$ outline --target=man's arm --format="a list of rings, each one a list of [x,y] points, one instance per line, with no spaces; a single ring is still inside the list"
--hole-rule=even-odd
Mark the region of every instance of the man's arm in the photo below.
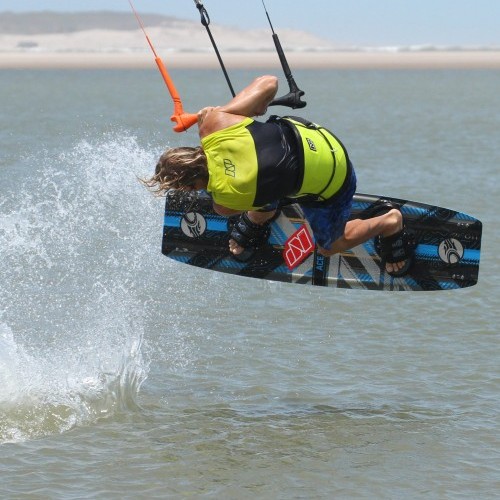
[[[241,115],[247,117],[260,116],[266,113],[268,105],[276,95],[278,87],[278,81],[275,76],[268,75],[257,78],[248,86],[239,93],[227,104],[219,108],[219,111],[232,114]]]
[[[201,138],[212,133],[240,122],[246,117],[250,117],[264,115],[269,104],[273,99],[277,92],[278,86],[278,81],[276,77],[269,75],[265,75],[257,78],[248,86],[239,93],[230,101],[226,105],[214,108],[210,107],[202,109],[198,114],[198,118],[199,134]]]

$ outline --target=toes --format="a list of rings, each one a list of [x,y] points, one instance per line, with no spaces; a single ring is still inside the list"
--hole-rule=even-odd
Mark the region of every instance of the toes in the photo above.
[[[386,263],[386,270],[388,273],[392,273],[400,271],[405,265],[406,263],[406,261],[400,261],[396,263]]]
[[[232,254],[237,255],[241,254],[242,253],[244,249],[233,240],[231,240],[233,239],[229,240],[229,249]]]

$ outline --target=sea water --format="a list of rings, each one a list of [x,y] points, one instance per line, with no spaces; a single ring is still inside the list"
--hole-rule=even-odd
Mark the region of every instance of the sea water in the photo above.
[[[359,178],[358,191],[432,203],[469,213],[484,222],[480,283],[471,289],[450,292],[390,293],[337,290],[274,283],[224,275],[175,263],[160,254],[163,200],[152,197],[137,180],[152,173],[157,158],[166,146],[198,143],[195,130],[176,135],[169,120],[173,105],[156,71],[116,70],[4,70],[0,79],[0,491],[1,498],[482,498],[497,498],[500,487],[499,253],[498,210],[500,103],[500,72],[483,70],[342,70],[295,71],[296,82],[306,91],[307,108],[293,112],[323,124],[337,133],[349,150]],[[230,94],[219,71],[174,70],[173,75],[188,112],[227,101]],[[240,89],[264,70],[230,71],[235,88]]]

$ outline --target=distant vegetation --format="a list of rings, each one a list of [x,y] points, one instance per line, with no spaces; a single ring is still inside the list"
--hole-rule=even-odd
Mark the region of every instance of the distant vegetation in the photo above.
[[[0,12],[0,34],[22,34],[26,35],[68,33],[86,30],[97,29],[120,30],[135,30],[139,28],[133,13],[104,11],[94,12],[63,13],[57,12],[43,11],[22,13]],[[145,26],[157,26],[166,25],[179,20],[173,17],[154,14],[140,14]]]

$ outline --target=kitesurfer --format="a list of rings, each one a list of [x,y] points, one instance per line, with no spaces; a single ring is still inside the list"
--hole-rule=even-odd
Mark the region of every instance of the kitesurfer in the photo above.
[[[269,222],[275,215],[280,203],[293,202],[300,204],[312,230],[320,253],[327,256],[350,249],[372,238],[389,274],[397,277],[406,273],[410,266],[415,244],[405,229],[402,213],[388,202],[381,203],[368,219],[348,220],[356,187],[356,176],[347,152],[340,140],[325,128],[298,117],[272,117],[265,123],[252,118],[264,115],[278,88],[278,78],[268,75],[257,78],[224,106],[203,108],[197,115],[201,146],[168,148],[158,161],[154,175],[144,183],[159,195],[171,189],[192,190],[205,190],[212,195],[214,211],[223,216],[236,216],[229,242],[229,249],[236,257],[246,249],[257,247],[269,237]]]

